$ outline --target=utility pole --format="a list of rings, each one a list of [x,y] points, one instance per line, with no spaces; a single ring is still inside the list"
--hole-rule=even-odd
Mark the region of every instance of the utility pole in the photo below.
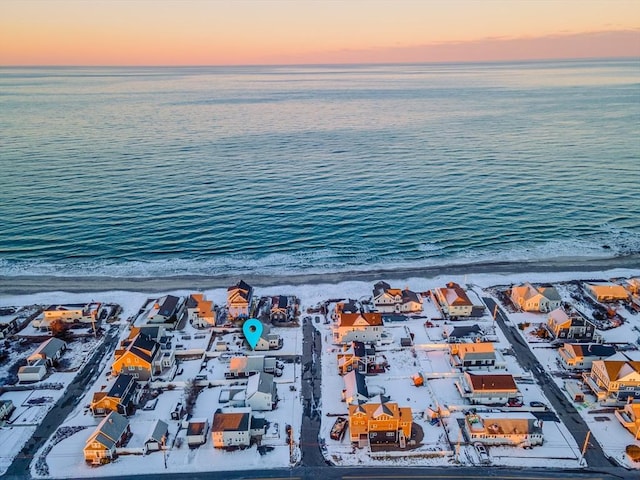
[[[582,464],[588,445],[589,439],[592,431],[588,430],[585,439],[584,443],[582,448],[580,461],[579,464]]]

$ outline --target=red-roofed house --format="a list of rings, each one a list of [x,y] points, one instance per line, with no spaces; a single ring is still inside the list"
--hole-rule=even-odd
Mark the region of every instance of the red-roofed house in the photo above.
[[[453,282],[449,282],[445,288],[438,288],[434,290],[435,296],[436,299],[441,308],[442,312],[450,317],[470,317],[473,311],[473,304],[464,290],[457,284]]]

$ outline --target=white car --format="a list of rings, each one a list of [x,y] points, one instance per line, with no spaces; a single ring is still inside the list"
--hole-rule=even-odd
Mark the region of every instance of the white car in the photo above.
[[[477,453],[481,463],[486,464],[490,463],[490,458],[485,446],[479,442],[475,442],[477,443],[474,443],[474,447]]]

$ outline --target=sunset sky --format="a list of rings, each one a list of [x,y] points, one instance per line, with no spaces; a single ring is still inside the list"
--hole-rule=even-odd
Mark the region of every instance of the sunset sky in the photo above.
[[[0,65],[218,65],[461,61],[640,56],[640,0],[323,0],[273,0],[0,0]]]

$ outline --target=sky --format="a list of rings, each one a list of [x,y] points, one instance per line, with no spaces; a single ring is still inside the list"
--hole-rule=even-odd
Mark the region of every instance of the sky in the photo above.
[[[490,61],[532,59],[613,57],[640,57],[640,0],[266,0],[0,0],[0,65],[222,65]]]

